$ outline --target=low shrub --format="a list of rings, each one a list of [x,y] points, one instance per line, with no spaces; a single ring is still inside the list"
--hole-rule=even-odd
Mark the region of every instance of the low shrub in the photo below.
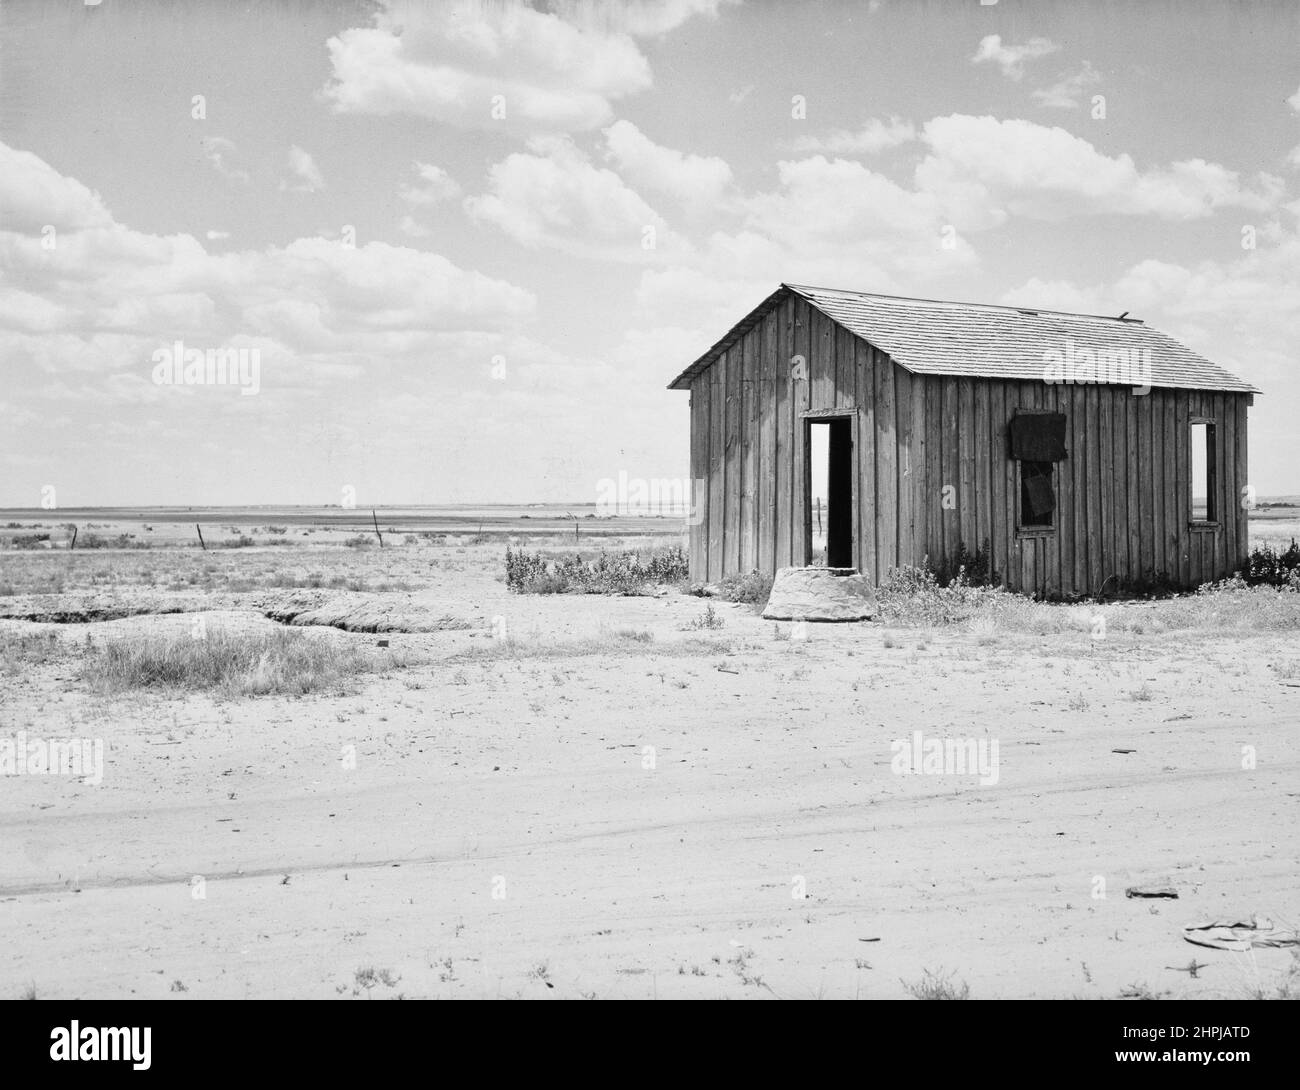
[[[46,533],[22,534],[15,535],[9,540],[10,547],[17,549],[33,549],[41,547],[41,543],[50,541],[50,534]]]
[[[548,559],[541,553],[507,548],[505,559],[507,589],[515,593],[550,594],[639,594],[656,585],[679,585],[686,581],[688,562],[685,550],[678,545],[652,551],[647,557],[635,552],[610,553],[603,550],[588,560],[579,554],[567,554]]]
[[[890,570],[876,592],[878,614],[882,620],[907,625],[951,625],[967,621],[994,599],[1012,597],[1009,593],[999,588],[971,586],[960,571],[945,585],[940,583],[937,573],[927,565],[918,567],[907,565]]]
[[[989,541],[987,537],[973,554],[969,551],[964,541],[959,543],[952,556],[944,559],[935,570],[936,581],[940,587],[947,587],[960,577],[966,586],[978,587],[989,585],[995,581],[991,566]]]
[[[773,576],[755,570],[742,575],[732,574],[723,578],[718,585],[718,597],[722,600],[735,603],[748,604],[760,609],[766,605],[773,585]]]
[[[1267,544],[1256,547],[1249,556],[1246,567],[1242,574],[1245,583],[1249,585],[1266,585],[1296,589],[1300,582],[1300,546],[1293,537],[1287,550],[1277,550]]]
[[[149,543],[135,540],[135,535],[122,533],[112,537],[102,536],[91,531],[79,534],[76,538],[74,547],[76,551],[99,549],[147,549],[151,547]]]

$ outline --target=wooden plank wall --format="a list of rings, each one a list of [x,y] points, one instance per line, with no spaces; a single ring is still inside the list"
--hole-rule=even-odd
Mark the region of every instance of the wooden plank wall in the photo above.
[[[1246,482],[1246,395],[1160,389],[1136,398],[1127,387],[1048,385],[1034,382],[975,380],[973,411],[967,416],[966,378],[912,376],[913,398],[923,386],[926,408],[922,431],[912,439],[912,460],[922,453],[923,482],[913,482],[916,536],[910,549],[899,549],[915,563],[925,554],[936,567],[962,543],[972,553],[987,541],[993,568],[1000,581],[1016,591],[1056,598],[1091,595],[1131,588],[1165,574],[1182,588],[1221,578],[1240,568],[1249,549],[1247,515],[1239,500]],[[1016,465],[1008,458],[1008,425],[1017,410],[1053,410],[1067,415],[1067,460],[1059,464],[1054,483],[1057,499],[1056,530],[1049,534],[1016,531],[1019,484]],[[1190,423],[1196,416],[1215,420],[1217,527],[1190,526]],[[944,508],[944,486],[955,486],[956,509]]]
[[[1246,395],[1160,389],[1136,398],[1128,387],[1078,386],[912,374],[796,297],[788,297],[724,351],[691,385],[691,473],[699,481],[700,517],[690,536],[691,578],[716,582],[727,574],[804,564],[807,538],[805,412],[832,409],[855,413],[855,564],[877,583],[899,564],[943,563],[963,542],[972,553],[987,541],[995,576],[1013,590],[1056,598],[1091,595],[1134,585],[1165,573],[1184,588],[1225,576],[1241,566],[1248,550],[1247,512],[1238,501],[1246,484]],[[1008,421],[1022,408],[1065,413],[1068,459],[1058,465],[1056,530],[1049,534],[1016,531],[1020,479],[1008,453]],[[1199,416],[1215,421],[1217,527],[1190,527],[1190,421]],[[803,356],[806,380],[792,376],[792,360]]]

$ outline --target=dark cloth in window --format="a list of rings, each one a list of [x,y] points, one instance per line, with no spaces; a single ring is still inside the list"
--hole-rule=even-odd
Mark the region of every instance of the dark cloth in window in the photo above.
[[[1067,455],[1065,447],[1066,417],[1060,413],[1022,413],[1014,416],[1010,423],[1011,450],[1010,457],[1017,460],[1037,462],[1058,462],[1066,459]]]

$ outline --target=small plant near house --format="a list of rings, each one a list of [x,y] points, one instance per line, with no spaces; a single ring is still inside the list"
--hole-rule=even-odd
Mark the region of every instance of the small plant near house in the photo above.
[[[924,1000],[965,1000],[969,998],[970,989],[965,981],[955,982],[952,974],[945,974],[942,969],[935,971],[925,969],[921,980],[910,983],[902,981],[905,988],[914,998]]]
[[[693,619],[685,625],[683,630],[690,631],[719,629],[725,624],[710,602],[701,615]]]
[[[734,573],[723,578],[719,585],[718,597],[724,601],[750,605],[759,611],[765,606],[769,598],[773,582],[773,576],[756,571],[752,571],[743,575]]]
[[[1267,544],[1256,547],[1249,556],[1246,567],[1242,574],[1246,585],[1256,585],[1263,584],[1300,590],[1300,545],[1293,537],[1288,548],[1280,551]]]
[[[376,970],[374,967],[358,968],[354,974],[354,980],[355,986],[353,994],[360,994],[357,989],[363,989],[368,999],[372,990],[380,984],[391,989],[400,981],[400,977],[395,976],[389,969]]]
[[[947,587],[959,579],[966,585],[977,587],[990,585],[992,578],[989,541],[986,537],[983,542],[972,555],[964,542],[960,542],[951,557],[944,560],[935,571],[936,581],[940,587]]]
[[[928,565],[919,567],[907,565],[890,570],[876,593],[879,615],[883,620],[926,627],[950,625],[968,620],[990,596],[1004,595],[1005,591],[990,587],[972,587],[959,572],[945,585],[941,585],[938,576]]]

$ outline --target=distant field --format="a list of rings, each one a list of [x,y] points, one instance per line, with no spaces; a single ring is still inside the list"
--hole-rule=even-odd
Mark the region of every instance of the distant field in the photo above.
[[[78,549],[85,546],[84,534],[91,533],[103,539],[129,534],[128,547],[199,544],[195,524],[200,524],[206,544],[212,547],[242,535],[252,538],[254,544],[334,544],[362,534],[374,536],[371,508],[342,509],[336,506],[279,506],[271,507],[172,507],[24,509],[0,509],[0,549],[9,546],[18,535],[49,533],[49,548],[65,548],[71,537],[69,524],[78,526]],[[554,542],[636,537],[678,539],[687,532],[686,518],[667,515],[599,515],[592,504],[565,505],[459,505],[376,508],[380,532],[400,540],[403,535],[448,535],[448,544],[470,544],[479,538],[500,544],[531,544],[534,538]],[[1263,497],[1251,513],[1251,544],[1287,545],[1293,537],[1300,538],[1300,496]]]
[[[197,522],[208,545],[220,544],[227,536],[245,534],[260,544],[312,538],[317,544],[365,533],[374,536],[371,508],[344,509],[336,506],[287,506],[283,507],[173,507],[22,509],[0,510],[0,548],[22,533],[49,532],[51,547],[63,547],[71,536],[68,524],[78,526],[78,548],[85,533],[114,538],[123,533],[135,536],[134,544],[198,544]],[[685,518],[663,515],[602,515],[591,504],[569,505],[382,507],[374,510],[381,534],[414,534],[479,535],[504,542],[508,538],[604,538],[634,536],[675,537],[685,532]]]

